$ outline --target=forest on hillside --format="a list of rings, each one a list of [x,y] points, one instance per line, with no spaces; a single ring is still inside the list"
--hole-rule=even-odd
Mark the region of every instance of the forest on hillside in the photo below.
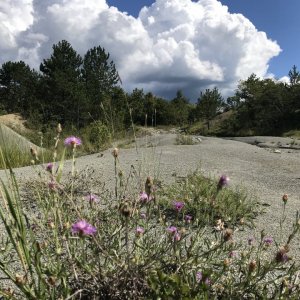
[[[84,128],[95,122],[101,123],[111,131],[116,132],[130,127],[131,123],[151,126],[164,125],[171,125],[186,127],[197,122],[202,121],[206,129],[206,133],[225,136],[242,135],[279,135],[288,130],[300,128],[300,74],[295,65],[289,72],[289,84],[270,79],[262,79],[253,74],[248,79],[240,81],[233,96],[224,99],[217,86],[213,89],[199,90],[199,99],[189,99],[179,90],[174,92],[174,98],[169,100],[156,96],[150,92],[146,93],[141,89],[135,89],[129,93],[122,88],[122,83],[117,69],[108,52],[100,46],[89,49],[83,57],[76,52],[68,41],[62,40],[53,46],[51,57],[43,59],[38,71],[31,68],[24,61],[14,62],[10,61],[3,63],[0,69],[0,114],[11,113],[19,113],[26,118],[31,126],[44,130],[46,126],[50,126],[59,123],[66,127]],[[211,128],[211,122],[217,115],[230,111],[217,130]]]

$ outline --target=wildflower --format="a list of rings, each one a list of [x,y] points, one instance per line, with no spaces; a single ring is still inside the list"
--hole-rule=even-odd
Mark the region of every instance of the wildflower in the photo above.
[[[180,241],[181,237],[180,233],[176,232],[174,236],[174,241],[178,241],[176,242]]]
[[[152,198],[149,194],[149,197],[146,192],[141,192],[140,195],[140,202],[145,203],[152,200]]]
[[[132,211],[132,209],[131,209],[129,204],[128,201],[125,201],[121,203],[119,207],[119,210],[122,215],[127,218],[128,217],[131,215]]]
[[[141,219],[146,219],[146,214],[145,213],[141,213],[140,216]]]
[[[53,166],[53,162],[52,164],[51,162],[47,164],[46,167],[46,171],[50,172],[51,173],[52,173],[54,165]]]
[[[176,234],[177,232],[177,227],[173,226],[171,226],[167,228],[167,231],[172,234]]]
[[[233,230],[231,229],[226,229],[224,233],[224,240],[227,241],[231,240],[233,235]]]
[[[221,219],[218,219],[216,222],[216,226],[214,228],[215,230],[220,231],[224,229],[224,221],[223,223]]]
[[[282,197],[282,199],[285,205],[287,203],[288,199],[288,195],[286,194],[285,193]]]
[[[190,215],[185,215],[184,220],[185,218],[186,223],[190,223],[192,220],[192,216]]]
[[[249,268],[248,266],[249,270],[249,272],[252,273],[256,268],[257,264],[255,260],[251,260],[249,264]]]
[[[211,280],[207,277],[204,282],[204,283],[206,286],[210,286],[211,284]]]
[[[201,282],[201,281],[203,277],[202,271],[201,273],[200,271],[196,273],[196,280],[197,282]]]
[[[31,154],[35,160],[38,160],[38,153],[36,149],[32,147],[30,147],[30,150]]]
[[[113,157],[116,159],[118,157],[119,153],[119,149],[118,148],[114,148],[112,152]]]
[[[18,286],[23,286],[26,282],[26,277],[18,274],[16,274],[15,277],[15,281]]]
[[[54,191],[56,189],[57,185],[55,181],[51,180],[48,184],[48,188],[52,191]]]
[[[218,189],[222,189],[224,187],[228,185],[229,181],[230,180],[228,176],[224,175],[222,175],[219,180],[218,185]]]
[[[136,231],[136,235],[138,236],[143,235],[145,230],[143,230],[145,229],[141,227],[137,227]]]
[[[174,201],[173,204],[174,208],[178,211],[176,212],[180,212],[184,206],[185,204],[182,202],[178,201]]]
[[[225,258],[223,262],[224,267],[226,268],[231,264],[231,260],[227,258]]]
[[[248,240],[248,244],[249,246],[253,245],[254,241],[255,241],[254,237],[249,237]]]
[[[273,242],[273,238],[271,237],[265,237],[263,241],[266,246],[270,246]]]
[[[286,254],[289,252],[289,248],[288,245],[287,245],[280,247],[277,253],[276,254],[275,258],[276,262],[280,263],[284,263],[288,261],[291,258]]]
[[[76,148],[76,146],[78,146],[82,144],[82,142],[80,138],[73,136],[69,136],[71,137],[67,137],[64,142],[65,146],[71,146],[72,148]]]
[[[211,285],[211,279],[210,281],[209,277],[203,275],[203,273],[199,271],[199,272],[196,273],[196,281],[199,283],[203,283],[207,286]]]
[[[71,229],[72,233],[78,233],[80,235],[94,235],[96,232],[96,228],[92,226],[92,225],[88,223],[84,220],[80,220],[72,225]]]
[[[9,298],[7,299],[11,299],[11,298],[14,294],[14,290],[11,288],[6,288],[8,289],[3,289],[3,293],[6,294],[3,296],[8,296]]]
[[[148,176],[145,183],[145,191],[147,195],[150,195],[154,188],[153,181],[151,177],[149,176]]]
[[[87,199],[90,203],[94,202],[96,202],[94,203],[99,202],[99,197],[97,195],[93,194],[88,194],[86,197],[86,201]]]

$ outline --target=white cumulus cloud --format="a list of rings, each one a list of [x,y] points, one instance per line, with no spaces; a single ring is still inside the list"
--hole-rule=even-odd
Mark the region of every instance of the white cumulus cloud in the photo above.
[[[116,65],[122,79],[124,88],[129,91],[136,87],[164,96],[173,97],[179,88],[194,101],[204,88],[217,86],[227,94],[234,89],[238,80],[247,78],[251,73],[266,77],[269,60],[280,53],[280,47],[276,42],[268,39],[266,33],[258,31],[252,23],[242,15],[229,13],[228,8],[216,0],[200,0],[196,2],[189,0],[157,0],[149,7],[144,7],[137,18],[121,12],[116,7],[110,7],[105,0],[6,0],[4,4],[0,3],[0,37],[2,41],[0,45],[1,56],[0,63],[10,60],[24,60],[33,67],[38,68],[40,62],[51,55],[53,45],[64,39],[70,42],[76,51],[84,55],[89,48],[100,45],[109,52]]]

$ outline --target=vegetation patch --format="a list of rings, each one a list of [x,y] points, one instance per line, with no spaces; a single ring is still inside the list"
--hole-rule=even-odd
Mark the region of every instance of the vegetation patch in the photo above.
[[[187,177],[185,181],[168,187],[160,187],[158,178],[140,177],[132,165],[128,175],[120,167],[121,156],[117,148],[113,150],[111,159],[114,163],[114,177],[107,180],[115,183],[113,188],[106,188],[106,183],[95,178],[93,169],[89,169],[79,173],[76,169],[76,152],[82,145],[82,140],[74,135],[64,139],[64,144],[72,154],[72,167],[70,172],[63,177],[63,160],[36,167],[40,179],[26,184],[21,194],[11,168],[8,184],[1,182],[1,195],[0,216],[3,228],[2,245],[0,255],[0,269],[6,282],[0,289],[3,299],[185,299],[287,299],[299,296],[299,283],[297,277],[300,267],[298,263],[291,260],[292,241],[299,234],[300,226],[298,213],[289,235],[277,241],[263,232],[256,241],[251,235],[245,242],[238,241],[238,228],[247,225],[252,226],[259,209],[256,201],[248,198],[244,192],[233,190],[228,186],[229,177],[223,175],[217,180],[205,178],[201,173],[196,172]],[[285,220],[285,209],[289,198],[285,194],[282,198],[282,219],[278,221],[282,230]],[[61,131],[58,126],[58,138]]]

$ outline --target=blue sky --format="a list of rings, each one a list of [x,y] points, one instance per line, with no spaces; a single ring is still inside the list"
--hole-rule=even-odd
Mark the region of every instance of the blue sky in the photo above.
[[[23,61],[33,68],[38,70],[42,60],[50,57],[53,45],[64,39],[83,57],[90,48],[101,45],[109,53],[117,68],[123,83],[122,87],[130,93],[135,87],[170,99],[176,95],[176,91],[180,90],[194,102],[205,88],[217,87],[225,97],[233,94],[240,80],[245,80],[253,73],[262,78],[269,77],[283,80],[295,63],[299,70],[300,28],[298,21],[298,12],[300,12],[300,0],[221,0],[222,2],[215,0],[83,0],[0,0],[0,64],[9,61]]]
[[[277,41],[282,50],[280,55],[271,59],[270,64],[269,72],[274,74],[278,78],[280,78],[287,75],[289,70],[295,65],[300,69],[300,12],[300,0],[222,0],[220,2],[228,7],[230,13],[241,13],[251,21],[258,30],[266,32],[267,36],[271,39]],[[108,0],[107,2],[111,5],[118,7],[120,11],[125,11],[134,16],[137,17],[142,7],[149,6],[156,1],[150,0]]]

